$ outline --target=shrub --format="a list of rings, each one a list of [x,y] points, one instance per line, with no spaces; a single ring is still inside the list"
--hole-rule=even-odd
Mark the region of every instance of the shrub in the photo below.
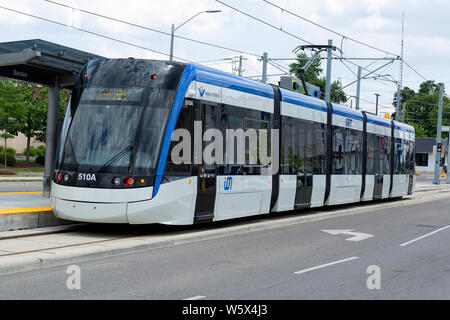
[[[32,146],[30,146],[30,156],[37,156],[37,148],[36,148]],[[27,153],[27,149],[25,148],[23,152],[24,155],[28,154]]]
[[[45,165],[45,156],[42,156],[38,155],[36,159],[36,163],[37,163],[41,165]]]
[[[36,149],[36,155],[39,157],[45,157],[45,147],[42,145],[37,148]]]
[[[10,154],[14,156],[16,154],[16,150],[15,149],[11,147],[7,147],[7,148],[6,150],[8,155]]]
[[[13,167],[16,164],[16,160],[15,155],[7,152],[7,159],[6,157],[7,166]],[[4,165],[5,163],[3,150],[0,154],[0,164]]]

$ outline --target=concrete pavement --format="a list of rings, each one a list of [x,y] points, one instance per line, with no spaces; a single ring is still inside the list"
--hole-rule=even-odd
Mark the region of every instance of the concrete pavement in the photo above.
[[[450,281],[448,276],[450,261],[448,246],[450,238],[450,229],[429,236],[403,247],[401,245],[450,224],[449,208],[450,198],[444,198],[435,201],[336,217],[253,232],[187,243],[103,259],[76,263],[81,269],[81,290],[67,290],[67,266],[62,266],[0,277],[1,284],[0,299],[184,299],[200,296],[211,299],[450,299]],[[357,242],[347,241],[346,236],[325,234],[324,229],[349,229],[374,235],[372,238]],[[369,266],[378,266],[381,272],[381,289],[368,290],[367,282],[371,274],[367,273]],[[296,272],[312,269],[298,275]]]

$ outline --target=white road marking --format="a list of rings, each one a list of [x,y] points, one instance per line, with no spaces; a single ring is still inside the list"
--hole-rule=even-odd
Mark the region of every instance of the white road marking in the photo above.
[[[444,230],[450,228],[450,225],[448,225],[446,226],[441,228],[427,234],[412,240],[407,242],[400,245],[402,247],[406,246],[415,242],[423,239],[434,234]]]
[[[356,241],[354,242],[365,240],[375,236],[367,233],[356,232],[352,229],[348,230],[321,230],[324,232],[334,235],[344,234],[345,235],[349,235],[354,236],[344,240],[349,241]]]
[[[196,296],[194,297],[193,297],[185,299],[183,300],[200,300],[206,298],[206,296]]]
[[[358,259],[360,257],[352,257],[350,258],[349,258],[333,262],[310,268],[294,272],[294,274],[301,274],[319,269],[327,267],[333,265],[350,261]]]

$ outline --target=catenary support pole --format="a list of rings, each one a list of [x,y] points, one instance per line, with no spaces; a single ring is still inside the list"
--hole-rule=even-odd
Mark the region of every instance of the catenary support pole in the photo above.
[[[436,145],[441,143],[442,142],[441,138],[442,124],[442,115],[443,93],[443,87],[441,84],[439,92],[439,100],[438,115],[437,134]],[[439,153],[436,147],[435,164],[434,180],[433,183],[435,184],[439,184],[440,175],[440,171],[441,153]]]
[[[378,108],[379,98],[380,94],[376,93],[375,92],[376,98],[376,116],[378,116]]]
[[[401,117],[400,107],[401,99],[401,86],[399,82],[398,85],[397,90],[396,113],[395,120],[398,121],[400,121]]]
[[[328,46],[329,46],[327,50],[327,73],[326,80],[325,97],[325,101],[328,103],[330,103],[330,97],[331,83],[331,79],[332,69],[331,71],[332,65],[332,50],[333,42],[332,40],[328,40]]]
[[[43,196],[47,198],[50,197],[50,193],[53,165],[55,157],[57,144],[57,129],[58,117],[59,95],[60,92],[58,84],[58,78],[56,77],[55,81],[55,85],[49,87],[48,96],[47,126],[46,131],[45,163],[44,168],[43,192]]]
[[[269,53],[265,52],[263,54],[263,61],[262,78],[262,82],[265,83],[267,82],[267,68],[268,58],[268,54]]]
[[[447,150],[446,164],[447,166],[446,171],[447,169],[446,176],[446,183],[449,184],[450,184],[449,164],[450,150],[450,133],[449,131],[449,136],[447,140],[447,147],[446,152]]]
[[[449,170],[450,148],[450,131],[449,133],[449,137],[447,141],[447,164],[446,183],[449,184],[450,184],[450,174]]]
[[[174,24],[172,24],[171,31],[171,37],[170,54],[170,61],[173,61],[173,54],[174,40],[174,36],[175,28]]]
[[[356,106],[355,108],[356,110],[360,110],[360,98],[361,80],[361,75],[362,69],[359,65],[358,70],[357,88],[356,97]]]
[[[244,56],[240,55],[239,60],[239,64],[238,75],[241,76],[242,76],[242,71],[243,61],[243,57]]]

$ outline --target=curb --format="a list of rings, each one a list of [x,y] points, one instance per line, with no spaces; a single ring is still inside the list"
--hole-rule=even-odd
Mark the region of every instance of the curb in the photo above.
[[[416,199],[406,198],[402,201],[389,202],[385,201],[367,206],[352,208],[342,208],[336,207],[333,211],[321,210],[302,215],[265,217],[264,221],[248,221],[238,222],[238,225],[198,231],[182,231],[178,234],[174,234],[159,236],[141,236],[122,239],[107,240],[100,242],[39,251],[30,253],[17,254],[9,256],[0,257],[0,275],[43,269],[69,264],[101,259],[120,255],[136,253],[153,249],[162,248],[208,240],[224,238],[248,233],[275,229],[297,224],[318,221],[361,213],[368,213],[384,208],[393,208],[449,198],[450,190],[436,195]]]
[[[43,210],[41,211],[35,211],[5,214],[0,214],[0,231],[12,231],[28,229],[34,229],[46,227],[65,225],[72,223],[73,222],[57,219],[51,210]]]

